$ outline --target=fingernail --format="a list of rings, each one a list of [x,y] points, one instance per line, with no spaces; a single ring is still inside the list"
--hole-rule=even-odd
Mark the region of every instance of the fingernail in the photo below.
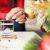
[[[12,19],[15,19],[15,16],[13,16]]]
[[[18,22],[18,20],[14,20],[17,22]]]
[[[11,18],[14,19],[14,17]]]
[[[22,24],[22,22],[19,22],[17,23]]]
[[[9,18],[5,17],[6,20],[9,20],[7,19]]]
[[[6,15],[5,19],[8,20],[9,20],[7,14]]]

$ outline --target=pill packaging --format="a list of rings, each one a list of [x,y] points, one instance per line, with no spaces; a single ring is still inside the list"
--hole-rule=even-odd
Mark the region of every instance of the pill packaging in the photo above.
[[[38,33],[32,32],[15,32],[13,33],[17,35],[17,39],[11,39],[10,43],[8,40],[9,39],[2,39],[2,41],[0,43],[0,50],[24,50],[25,46],[27,47],[28,42],[31,42],[33,39],[36,40],[42,38],[38,35],[36,34]],[[28,35],[29,35],[29,36],[28,37]],[[37,39],[36,38],[37,36]]]

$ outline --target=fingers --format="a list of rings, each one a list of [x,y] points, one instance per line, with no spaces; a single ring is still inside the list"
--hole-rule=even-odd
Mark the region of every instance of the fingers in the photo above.
[[[15,21],[21,24],[24,23],[25,23],[26,19],[25,15],[22,15],[22,16],[16,19]]]
[[[13,8],[6,16],[6,20],[16,19],[14,20],[19,23],[21,23],[19,24],[25,23],[26,19],[25,13],[23,9],[19,8]]]
[[[14,21],[18,22],[21,21],[23,19],[25,19],[25,15],[22,15]]]
[[[12,17],[14,15],[23,10],[24,9],[17,8],[13,8],[8,14],[7,12],[6,18],[5,16],[6,20],[10,20]]]
[[[24,11],[21,11],[19,12],[12,17],[12,19],[16,19],[20,17],[20,16],[24,14]]]
[[[21,24],[25,23],[26,19],[23,19],[19,22],[17,23]]]

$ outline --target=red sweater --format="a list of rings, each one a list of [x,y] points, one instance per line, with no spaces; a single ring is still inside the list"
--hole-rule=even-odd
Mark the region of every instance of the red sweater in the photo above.
[[[0,0],[0,20],[4,20],[6,15],[10,10],[11,9],[14,7],[19,7],[23,8],[24,6],[24,0],[16,0],[14,3],[14,0]]]

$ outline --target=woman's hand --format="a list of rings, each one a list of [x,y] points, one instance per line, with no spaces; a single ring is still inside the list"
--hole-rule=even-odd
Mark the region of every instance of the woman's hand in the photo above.
[[[21,23],[19,24],[25,23],[26,19],[25,13],[23,9],[21,8],[14,8],[9,11],[11,12],[8,12],[6,16],[6,20],[10,20],[14,19],[16,22]]]

